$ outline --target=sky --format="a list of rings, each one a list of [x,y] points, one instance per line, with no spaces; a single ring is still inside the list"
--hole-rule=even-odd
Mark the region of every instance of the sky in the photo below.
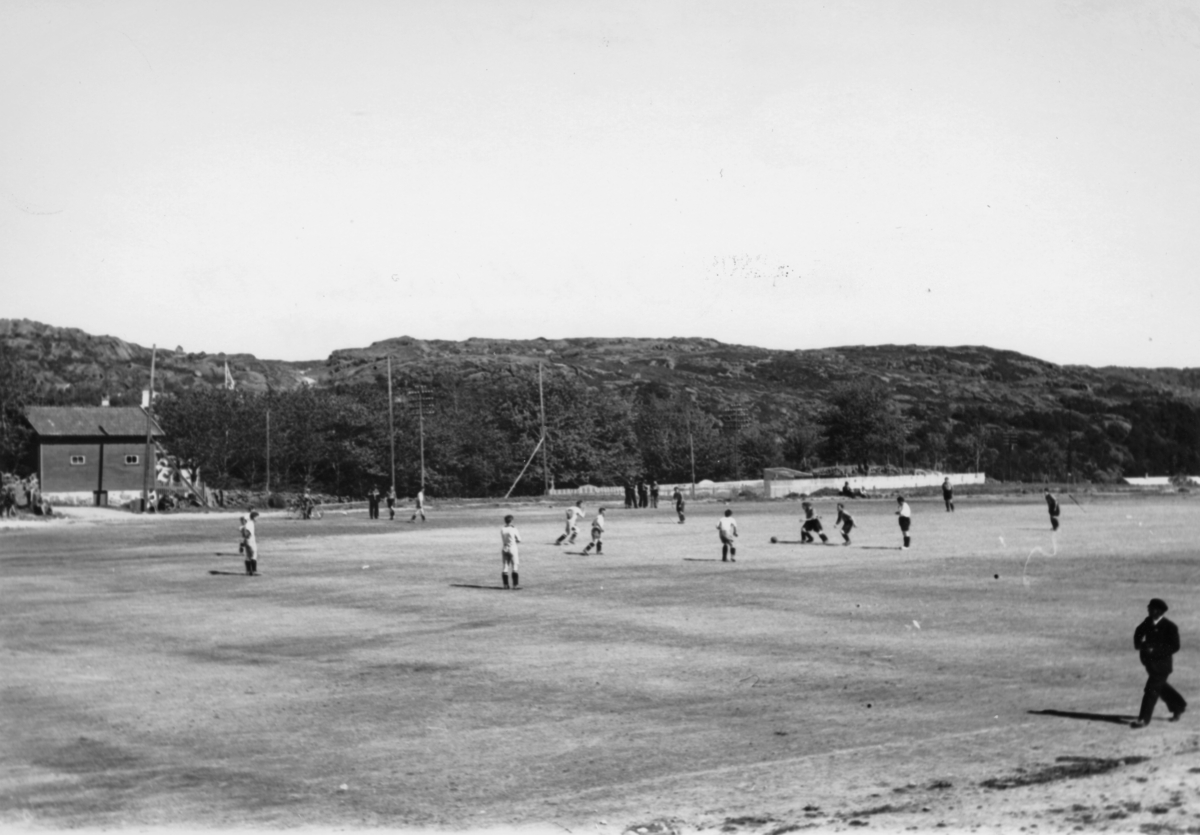
[[[5,0],[0,12],[0,318],[24,318],[161,347],[303,361],[402,335],[426,339],[699,336],[785,350],[873,344],[988,345],[1067,365],[1200,366],[1200,5],[1178,0],[892,0],[825,2],[486,0],[99,2]]]

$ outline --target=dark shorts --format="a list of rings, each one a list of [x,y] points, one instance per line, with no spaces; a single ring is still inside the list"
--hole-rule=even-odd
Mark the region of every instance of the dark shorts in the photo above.
[[[803,522],[802,529],[806,531],[813,531],[820,532],[822,529],[822,525],[819,519],[808,519]]]
[[[899,525],[902,532],[908,532],[911,522],[911,518],[902,516],[898,517],[899,521]]]

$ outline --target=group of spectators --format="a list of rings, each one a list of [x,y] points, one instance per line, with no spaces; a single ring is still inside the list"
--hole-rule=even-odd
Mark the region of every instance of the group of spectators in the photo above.
[[[16,516],[17,508],[26,508],[36,515],[49,515],[53,512],[50,504],[41,496],[39,483],[36,473],[23,479],[7,473],[2,475],[2,483],[0,483],[0,518],[11,518]]]
[[[626,509],[643,508],[657,508],[660,489],[656,481],[652,478],[649,482],[639,479],[635,481],[626,481],[624,485],[624,505]]]

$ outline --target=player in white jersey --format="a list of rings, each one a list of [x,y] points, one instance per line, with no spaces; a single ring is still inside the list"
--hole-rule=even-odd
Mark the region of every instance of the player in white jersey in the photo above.
[[[824,534],[822,525],[820,519],[815,513],[813,506],[810,502],[802,502],[802,508],[804,512],[804,518],[801,524],[801,544],[809,544],[814,542],[814,533],[819,536],[823,544],[828,544],[828,537]]]
[[[722,561],[735,561],[736,549],[734,541],[738,534],[737,524],[731,509],[726,509],[723,517],[718,523],[717,528],[722,546]]]
[[[504,518],[504,525],[501,530],[502,552],[502,581],[505,589],[510,589],[509,574],[511,570],[512,578],[511,589],[519,588],[519,554],[518,545],[521,540],[517,528],[513,525],[514,517],[507,514]]]
[[[911,521],[911,510],[903,496],[898,496],[897,499],[898,508],[896,512],[903,539],[902,549],[909,549],[911,542],[909,532]]]
[[[589,554],[593,546],[595,546],[597,555],[602,554],[602,539],[605,529],[605,508],[601,507],[598,511],[596,516],[591,523],[591,541],[584,547],[584,554]]]
[[[555,542],[556,545],[562,545],[564,541],[568,544],[574,544],[578,533],[578,523],[585,515],[583,508],[583,502],[580,500],[566,510],[566,516],[565,531]]]
[[[251,511],[247,516],[241,516],[241,534],[243,546],[244,560],[247,575],[253,576],[257,574],[257,568],[259,552],[256,535],[256,520],[259,514],[255,511]]]
[[[425,511],[425,492],[422,486],[418,491],[414,499],[415,507],[413,514],[409,521],[410,523],[414,523],[419,513],[422,522],[427,521]]]

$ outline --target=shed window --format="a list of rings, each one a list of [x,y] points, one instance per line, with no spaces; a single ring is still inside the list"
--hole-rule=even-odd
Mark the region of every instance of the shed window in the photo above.
[[[137,465],[140,461],[140,456],[135,454],[129,454],[124,456],[124,463],[127,465]]]
[[[70,455],[70,465],[82,465],[86,464],[86,456],[82,455]]]

